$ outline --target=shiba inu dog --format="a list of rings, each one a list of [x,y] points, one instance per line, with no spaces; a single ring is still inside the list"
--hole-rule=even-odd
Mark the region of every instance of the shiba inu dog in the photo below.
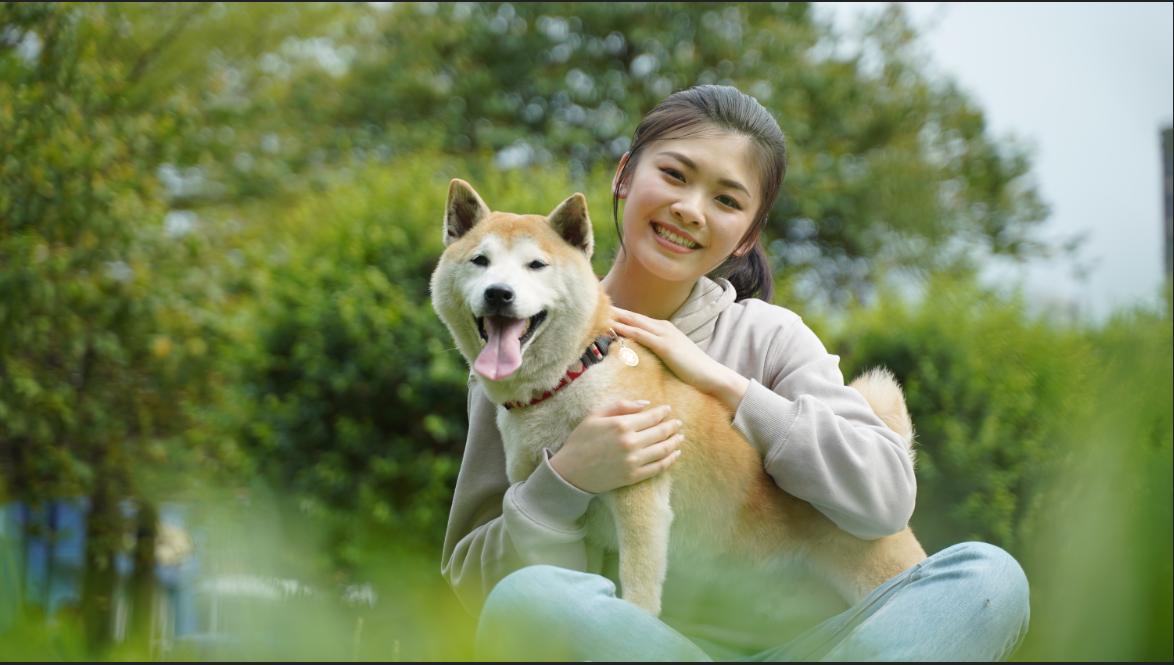
[[[546,216],[492,212],[469,184],[455,178],[450,184],[443,229],[446,247],[431,278],[432,303],[490,400],[498,405],[496,420],[504,443],[509,482],[527,479],[540,462],[543,448],[557,449],[587,414],[618,398],[668,404],[683,423],[682,459],[653,478],[600,495],[587,512],[588,540],[618,552],[622,597],[657,615],[671,551],[689,552],[681,562],[708,556],[763,566],[800,562],[831,582],[850,604],[857,602],[883,581],[927,557],[910,530],[868,542],[844,532],[811,505],[782,491],[764,470],[759,454],[732,426],[732,414],[720,401],[677,379],[655,355],[631,341],[616,340],[609,328],[611,303],[592,270],[593,235],[583,194],[573,194]],[[888,426],[902,436],[911,449],[913,430],[900,389],[891,375],[880,370],[853,383]]]

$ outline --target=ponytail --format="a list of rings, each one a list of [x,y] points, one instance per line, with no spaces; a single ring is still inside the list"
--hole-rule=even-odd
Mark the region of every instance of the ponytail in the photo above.
[[[724,278],[730,281],[737,294],[737,302],[749,298],[757,298],[769,302],[773,299],[774,291],[773,277],[768,258],[760,241],[754,243],[752,250],[741,256],[732,256],[710,274],[711,278]]]

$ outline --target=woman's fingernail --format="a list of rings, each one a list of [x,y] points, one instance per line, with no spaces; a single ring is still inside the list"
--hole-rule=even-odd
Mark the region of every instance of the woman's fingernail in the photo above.
[[[647,400],[637,400],[636,403],[642,406],[647,406],[651,404],[651,402]]]

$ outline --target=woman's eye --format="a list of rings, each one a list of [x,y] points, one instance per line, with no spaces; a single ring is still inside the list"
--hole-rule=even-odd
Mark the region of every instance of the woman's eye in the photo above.
[[[548,265],[544,262],[539,260],[534,260],[529,263],[528,266],[531,270],[540,270],[544,268]]]
[[[737,210],[741,210],[741,207],[736,199],[727,195],[723,195],[716,198],[719,202],[726,206]]]
[[[666,167],[661,169],[661,171],[670,177],[684,182],[684,177],[678,170],[671,168]]]
[[[486,256],[482,255],[477,255],[470,261],[474,264],[478,266],[485,267],[489,265],[489,260]]]

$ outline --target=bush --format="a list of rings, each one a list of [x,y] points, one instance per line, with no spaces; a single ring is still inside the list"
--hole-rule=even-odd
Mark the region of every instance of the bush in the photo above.
[[[911,523],[930,551],[964,540],[982,540],[1015,550],[1020,536],[1018,530],[1046,466],[1069,447],[1061,426],[1087,402],[1092,349],[1078,332],[1029,315],[1021,299],[1004,298],[963,282],[939,280],[930,285],[922,302],[914,306],[892,295],[881,298],[878,305],[852,313],[833,347],[845,356],[844,371],[848,377],[877,364],[891,368],[904,387],[917,433],[918,508]]]
[[[1116,659],[1169,660],[1171,653],[1172,579],[1172,473],[1174,343],[1167,289],[1165,311],[1123,311],[1102,327],[1068,324],[1029,315],[1021,299],[998,296],[968,283],[941,279],[931,284],[922,302],[913,306],[889,294],[874,306],[853,311],[828,346],[843,354],[846,377],[879,363],[892,368],[902,382],[918,433],[919,501],[911,524],[930,552],[963,540],[982,540],[1003,546],[1021,561],[1031,586],[1032,625],[1019,657],[1052,660]]]
[[[1122,311],[1103,327],[1087,333],[1096,353],[1090,403],[1063,428],[1070,437],[1056,475],[1049,479],[1023,527],[1023,562],[1032,583],[1033,627],[1019,655],[1026,659],[1071,660],[1171,660],[1172,652],[1171,626],[1174,615],[1174,498],[1172,476],[1174,437],[1174,342],[1167,289],[1165,312]]]
[[[562,173],[484,172],[477,166],[425,155],[358,173],[346,181],[293,202],[279,219],[256,220],[240,240],[247,252],[233,289],[245,305],[232,324],[235,350],[227,358],[238,383],[224,402],[228,420],[257,468],[280,489],[291,490],[302,512],[335,524],[338,563],[352,564],[360,554],[351,547],[364,529],[375,528],[438,551],[466,433],[466,387],[469,370],[431,306],[427,282],[442,249],[441,224],[449,179],[458,176],[471,182],[494,209],[546,213],[576,189]]]

